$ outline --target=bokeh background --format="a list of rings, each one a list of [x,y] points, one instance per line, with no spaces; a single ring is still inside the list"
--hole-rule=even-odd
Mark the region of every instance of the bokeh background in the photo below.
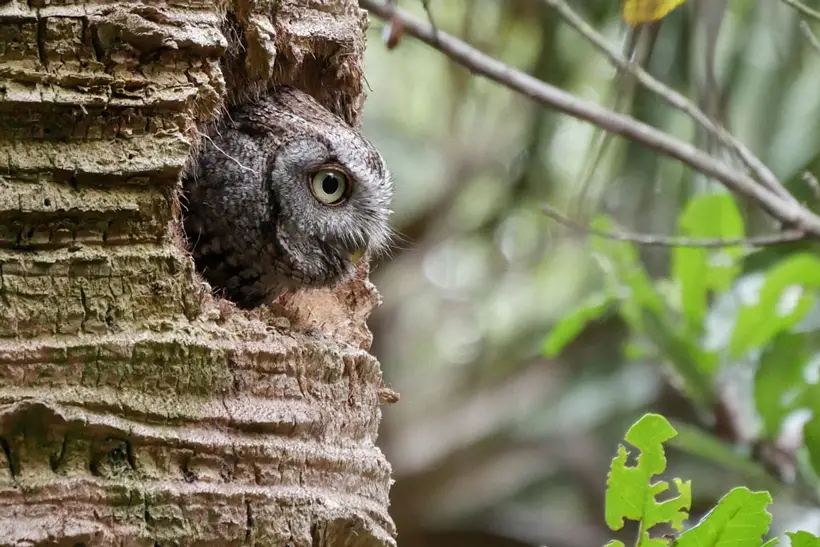
[[[390,164],[397,185],[394,225],[401,237],[391,257],[378,263],[372,276],[385,300],[370,322],[387,383],[401,394],[401,403],[386,407],[379,442],[394,467],[392,510],[402,547],[547,545],[551,547],[588,547],[602,545],[615,536],[604,524],[604,497],[607,468],[625,431],[643,412],[656,411],[687,424],[696,421],[691,408],[672,386],[659,359],[626,357],[623,348],[628,331],[615,314],[591,325],[557,358],[542,357],[542,344],[554,323],[603,283],[587,242],[539,212],[542,201],[583,220],[592,212],[607,212],[626,229],[672,235],[683,203],[712,183],[673,161],[617,138],[609,140],[592,176],[586,178],[602,136],[592,126],[546,109],[492,82],[474,76],[433,49],[406,35],[392,51],[382,41],[383,22],[372,16],[366,62],[369,92],[363,127]],[[665,19],[654,39],[639,43],[650,73],[691,98],[751,147],[782,180],[791,180],[813,163],[820,148],[820,54],[799,30],[800,17],[780,0],[692,0]],[[614,68],[540,0],[429,0],[437,27],[510,64],[581,97],[617,108],[711,151],[713,145],[688,119],[652,95],[616,79]],[[729,466],[673,447],[670,451],[670,475],[693,479],[693,515],[707,511],[731,486],[750,483],[750,477]],[[569,2],[621,50],[629,29],[619,20],[619,1],[585,0]],[[776,524],[818,531],[816,511],[798,503],[779,502]],[[646,247],[640,254],[650,274],[661,277],[669,272],[669,250]],[[767,221],[748,206],[747,223],[764,231]],[[424,18],[420,0],[401,0],[398,5]]]

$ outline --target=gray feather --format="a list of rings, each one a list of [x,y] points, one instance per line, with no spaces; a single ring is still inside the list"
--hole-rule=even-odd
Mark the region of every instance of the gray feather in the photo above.
[[[380,254],[390,243],[391,232],[388,222],[393,189],[390,175],[380,154],[360,133],[301,91],[283,86],[260,100],[231,110],[223,123],[208,134],[183,185],[188,204],[183,224],[198,269],[212,286],[242,307],[251,308],[272,300],[284,292],[305,287],[333,286],[350,278],[355,270],[350,254],[365,248],[368,254]],[[345,172],[352,188],[346,200],[335,206],[324,205],[311,192],[312,176],[327,166]]]

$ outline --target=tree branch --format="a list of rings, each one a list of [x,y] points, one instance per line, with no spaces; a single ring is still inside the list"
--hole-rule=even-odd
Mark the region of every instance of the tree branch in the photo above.
[[[795,201],[784,198],[758,183],[746,174],[734,170],[691,145],[638,120],[617,113],[552,86],[484,54],[458,39],[439,30],[434,32],[430,25],[400,10],[376,0],[359,0],[360,6],[385,19],[400,19],[406,32],[440,51],[475,74],[481,75],[549,107],[591,123],[603,129],[630,139],[667,156],[674,158],[715,179],[731,190],[757,203],[773,217],[796,230],[820,237],[820,218]]]
[[[541,204],[541,208],[544,214],[577,233],[595,236],[617,241],[630,242],[645,246],[716,248],[736,246],[755,247],[772,246],[804,239],[805,235],[803,232],[792,230],[770,235],[745,238],[723,239],[709,239],[651,235],[622,232],[609,232],[595,229],[575,221],[565,216],[552,207],[546,204]]]
[[[816,21],[820,21],[820,11],[815,10],[807,6],[801,2],[797,0],[782,0],[782,1],[796,10],[796,11],[805,16],[813,19]]]
[[[613,65],[635,76],[639,83],[662,98],[670,105],[686,114],[736,154],[755,174],[767,187],[787,200],[794,201],[793,197],[782,185],[774,173],[741,142],[721,126],[708,117],[704,112],[681,94],[654,78],[639,65],[628,61],[618,51],[608,44],[605,38],[589,24],[563,0],[539,0],[556,10],[563,19],[609,59]]]
[[[800,22],[800,28],[810,45],[820,54],[820,41],[816,35],[812,32],[810,25],[804,20]]]

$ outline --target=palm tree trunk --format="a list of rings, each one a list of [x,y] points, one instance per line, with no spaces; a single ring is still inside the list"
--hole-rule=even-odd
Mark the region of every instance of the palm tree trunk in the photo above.
[[[294,328],[275,327],[261,313],[251,317],[214,298],[197,277],[179,236],[177,184],[200,127],[219,114],[225,103],[258,92],[271,82],[297,85],[355,124],[362,104],[363,17],[354,0],[253,2],[240,0],[230,7],[212,0],[169,0],[165,2],[68,2],[64,0],[0,1],[0,449],[0,545],[123,546],[194,545],[393,546],[394,527],[387,513],[390,467],[374,443],[380,418],[381,371],[368,351],[369,334],[363,321],[378,298],[365,279],[332,293],[302,294],[282,304]]]

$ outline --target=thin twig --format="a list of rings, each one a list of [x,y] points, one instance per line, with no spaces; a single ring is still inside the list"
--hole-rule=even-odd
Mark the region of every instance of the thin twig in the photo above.
[[[432,27],[434,38],[438,31],[437,25],[434,20],[430,6],[430,0],[421,0],[422,5],[424,9],[429,22]]]
[[[810,26],[807,21],[804,20],[800,22],[800,28],[810,45],[820,54],[820,41],[816,35],[813,32]]]
[[[481,75],[540,103],[611,132],[623,136],[665,155],[677,159],[707,176],[712,177],[731,190],[755,202],[772,216],[793,229],[820,236],[820,218],[793,199],[787,199],[760,184],[746,174],[735,170],[689,144],[638,120],[617,113],[550,85],[484,54],[458,39],[440,30],[434,34],[429,24],[387,4],[374,0],[359,0],[360,6],[385,19],[399,18],[403,21],[405,32],[440,51],[475,74]]]
[[[815,10],[807,6],[798,0],[781,0],[785,3],[793,8],[801,14],[807,17],[820,21],[820,11]]]
[[[741,142],[724,128],[714,121],[695,105],[680,93],[667,86],[652,76],[638,64],[630,62],[614,48],[608,44],[605,38],[589,24],[563,0],[539,0],[557,11],[562,18],[608,58],[614,66],[635,76],[639,83],[662,98],[671,106],[683,112],[704,128],[737,155],[755,174],[763,184],[786,200],[794,200],[793,196],[784,188],[774,173]]]
[[[773,246],[804,239],[805,233],[792,230],[766,236],[728,239],[712,239],[663,236],[622,232],[608,232],[586,226],[567,217],[547,204],[541,204],[541,208],[544,214],[577,233],[595,236],[617,241],[630,242],[644,246],[683,247],[708,248],[719,248],[736,246],[755,247]]]
[[[808,186],[812,194],[815,199],[820,200],[820,184],[815,176],[811,173],[807,171],[808,172],[804,172],[801,178],[802,182]]]

